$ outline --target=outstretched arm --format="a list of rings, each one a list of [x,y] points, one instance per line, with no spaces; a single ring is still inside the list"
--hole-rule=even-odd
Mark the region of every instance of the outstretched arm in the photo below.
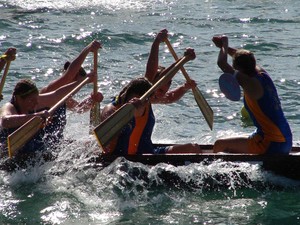
[[[168,92],[171,83],[172,77],[168,77],[170,78],[165,81],[165,84],[161,86],[158,90],[156,90],[154,94],[151,98],[151,103],[156,103],[154,104],[162,103],[160,104],[170,103],[174,102],[182,97],[191,85],[191,87],[195,87],[196,85],[194,81],[188,82],[187,84],[189,85],[180,88],[174,91],[172,91]],[[153,83],[155,83],[172,69],[176,66],[175,65],[182,59],[178,59],[177,61],[172,64],[161,73],[159,78],[155,78],[155,79]],[[193,48],[187,48],[184,54],[184,55],[193,59],[197,56],[196,55]],[[180,69],[179,67],[176,71],[176,74]]]
[[[190,80],[190,81],[176,88],[169,91],[162,97],[160,97],[156,98],[155,95],[151,98],[151,103],[156,104],[170,104],[175,102],[181,99],[187,92],[189,90],[196,87],[196,83],[194,80]]]
[[[96,41],[93,41],[81,51],[81,53],[73,60],[64,74],[60,77],[52,82],[41,90],[40,93],[44,93],[51,92],[65,85],[74,81],[79,70],[80,70],[81,66],[84,61],[86,57],[90,52],[94,52],[101,48],[101,43],[95,40]]]
[[[214,36],[212,40],[219,49],[220,47],[220,53],[219,51],[218,59],[217,63],[220,68],[223,72],[230,73],[234,74],[234,70],[233,68],[228,62],[228,54],[232,56],[235,52],[236,50],[228,47],[228,37],[226,36]]]
[[[158,60],[159,50],[159,44],[168,38],[168,32],[166,29],[162,29],[157,35],[152,45],[151,50],[149,55],[147,64],[146,69],[145,77],[151,82],[153,82],[157,73],[159,64],[159,58]]]
[[[81,113],[88,112],[86,111],[90,110],[95,102],[99,102],[99,103],[103,100],[103,96],[101,92],[97,92],[96,94],[92,93],[90,96],[83,100],[84,101],[79,102],[72,98],[68,99],[67,103],[66,101],[67,107],[68,109],[74,112]]]
[[[214,36],[212,40],[217,47],[220,48],[220,52],[222,47],[223,47],[223,43],[222,36]],[[227,54],[231,56],[231,57],[236,53],[237,49],[232,47],[229,47],[227,42]],[[266,72],[262,67],[257,65],[256,68],[257,71],[260,72]]]
[[[51,108],[53,106],[63,98],[81,83],[85,78],[81,77],[81,78],[71,83],[65,85],[59,88],[54,91],[41,94],[39,94],[37,109],[47,108]],[[88,74],[88,78],[89,78],[88,82],[93,82],[96,77],[94,72],[92,72]]]

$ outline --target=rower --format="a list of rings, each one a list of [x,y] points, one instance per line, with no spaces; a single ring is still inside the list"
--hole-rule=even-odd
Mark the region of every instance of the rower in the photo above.
[[[255,132],[248,137],[243,137],[220,139],[215,142],[214,148],[214,152],[250,153],[255,154],[289,154],[292,148],[292,135],[289,124],[284,115],[277,92],[275,85],[270,77],[264,69],[256,65],[256,60],[252,52],[244,49],[235,49],[228,46],[228,36],[215,36],[212,40],[218,48],[220,48],[218,59],[218,65],[224,73],[230,74],[243,90],[244,96],[244,105],[257,129]],[[232,56],[233,62],[231,66],[227,61],[227,54]]]

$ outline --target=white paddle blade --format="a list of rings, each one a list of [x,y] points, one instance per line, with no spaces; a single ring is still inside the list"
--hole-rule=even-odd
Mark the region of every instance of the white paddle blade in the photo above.
[[[98,142],[101,147],[105,147],[109,142],[124,126],[128,124],[129,121],[133,118],[134,114],[135,107],[131,104],[126,104],[123,106],[117,111],[101,123],[94,129],[94,133]]]

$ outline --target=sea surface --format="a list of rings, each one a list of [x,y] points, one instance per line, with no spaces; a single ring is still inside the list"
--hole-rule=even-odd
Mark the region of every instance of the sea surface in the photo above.
[[[294,135],[293,146],[300,146],[299,70],[300,66],[300,1],[290,0],[146,0],[0,0],[0,50],[2,54],[8,47],[15,46],[18,52],[16,60],[12,62],[3,92],[4,99],[0,104],[9,101],[14,86],[20,78],[32,78],[40,89],[61,74],[65,61],[74,59],[85,46],[95,39],[101,41],[103,45],[98,58],[99,89],[105,97],[101,107],[108,103],[129,80],[144,74],[150,48],[156,33],[165,28],[169,30],[170,40],[179,56],[183,54],[186,47],[193,47],[197,55],[196,59],[187,63],[185,67],[192,79],[196,81],[200,90],[214,111],[214,128],[210,130],[191,93],[187,93],[179,102],[168,105],[154,105],[154,111],[157,121],[153,136],[154,143],[190,143],[213,144],[218,138],[249,135],[255,128],[241,120],[242,100],[232,103],[219,91],[218,80],[221,72],[216,63],[218,51],[210,39],[215,35],[228,34],[230,46],[246,48],[254,52],[258,63],[270,73],[278,90],[283,108]],[[300,224],[300,183],[263,170],[258,164],[216,162],[212,164],[198,163],[178,167],[162,164],[152,167],[130,162],[120,158],[108,167],[95,166],[88,163],[89,156],[100,150],[94,137],[89,134],[89,113],[79,114],[68,112],[68,123],[65,132],[66,139],[76,140],[70,144],[63,145],[58,149],[53,149],[59,156],[52,162],[40,162],[33,166],[11,173],[0,170],[0,224],[223,224]],[[160,64],[167,67],[174,61],[165,44],[160,45]],[[92,93],[93,85],[87,85],[75,97],[78,101]],[[180,73],[175,76],[172,87],[184,84],[185,78]],[[92,68],[93,57],[91,53],[83,64],[86,70]],[[163,174],[172,174],[173,179],[165,179]]]

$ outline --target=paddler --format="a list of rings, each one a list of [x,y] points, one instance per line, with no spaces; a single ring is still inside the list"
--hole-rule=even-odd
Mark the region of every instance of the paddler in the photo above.
[[[125,104],[133,104],[136,108],[134,117],[108,145],[104,149],[104,153],[108,154],[125,155],[130,155],[147,153],[154,154],[177,153],[201,153],[200,145],[194,144],[187,144],[170,146],[160,147],[154,147],[151,138],[155,122],[155,118],[152,109],[152,97],[144,102],[140,102],[139,99],[152,85],[144,76],[133,80],[126,86],[123,89],[115,99],[102,110],[101,119],[103,121]],[[195,58],[195,53],[193,49],[187,49],[185,54],[192,58]],[[175,64],[175,63],[162,72],[162,76],[167,71],[169,71]]]
[[[165,67],[159,66],[159,45],[165,42],[168,38],[168,32],[166,29],[162,29],[156,36],[155,40],[153,41],[147,63],[145,75],[144,76],[154,85],[167,71]],[[193,80],[188,81],[172,90],[169,90],[173,81],[171,79],[168,83],[160,87],[155,93],[151,99],[151,103],[156,104],[170,104],[176,102],[182,98],[186,93],[197,85],[195,81]]]
[[[217,140],[214,145],[214,152],[248,153],[255,154],[289,154],[292,148],[292,135],[289,124],[284,115],[275,85],[266,71],[262,68],[256,65],[256,60],[253,53],[244,49],[236,49],[228,46],[228,36],[215,36],[212,40],[220,50],[218,58],[218,65],[224,73],[229,73],[236,78],[244,93],[244,106],[257,129],[253,134],[248,137],[237,137]],[[227,55],[231,56],[233,60],[232,66],[227,61]]]
[[[94,41],[85,47],[79,55],[70,65],[66,72],[60,77],[39,91],[34,82],[28,79],[20,80],[15,87],[12,96],[11,101],[7,103],[1,108],[0,127],[1,155],[7,155],[7,136],[35,116],[39,116],[45,119],[51,117],[51,122],[46,124],[48,125],[25,145],[22,149],[18,151],[19,155],[36,152],[36,151],[43,150],[50,145],[57,144],[63,137],[63,132],[66,122],[66,107],[64,104],[56,110],[53,115],[49,115],[48,110],[53,106],[68,93],[86,78],[78,74],[82,64],[89,52],[99,51],[97,50],[102,46],[98,41]],[[89,78],[88,82],[93,82],[95,75],[93,71],[86,76]]]

